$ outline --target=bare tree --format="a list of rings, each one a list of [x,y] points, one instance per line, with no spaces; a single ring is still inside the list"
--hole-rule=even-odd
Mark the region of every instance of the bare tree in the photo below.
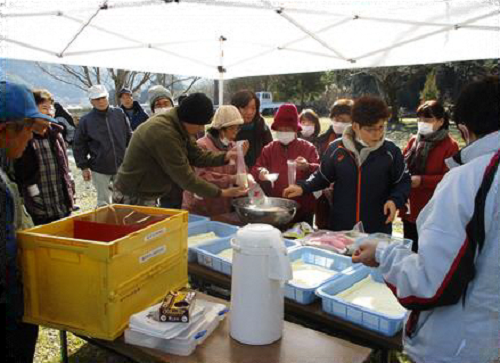
[[[86,92],[90,86],[97,84],[105,84],[111,89],[115,89],[115,104],[119,103],[118,102],[117,92],[124,87],[131,89],[133,93],[136,92],[151,79],[151,73],[147,72],[141,72],[118,69],[81,66],[57,65],[48,67],[36,62],[37,66],[46,74],[59,81],[76,87]]]
[[[151,73],[138,72],[119,69],[108,69],[111,78],[114,83],[115,95],[115,99],[118,105],[118,93],[123,87],[128,88],[134,93],[140,90],[141,87],[149,81],[151,77]]]
[[[201,78],[196,76],[190,77],[182,77],[174,75],[157,73],[155,76],[155,80],[157,85],[161,85],[171,92],[174,97],[177,93],[184,94],[188,93],[191,89]],[[180,92],[176,92],[177,85],[186,83],[184,82],[189,82],[187,86]]]

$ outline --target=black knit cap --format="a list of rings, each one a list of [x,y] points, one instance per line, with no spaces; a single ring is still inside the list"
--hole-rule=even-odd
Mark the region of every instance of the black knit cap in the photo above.
[[[214,110],[212,101],[203,93],[193,93],[183,100],[178,109],[178,115],[180,120],[189,124],[204,125],[209,124],[214,114]]]

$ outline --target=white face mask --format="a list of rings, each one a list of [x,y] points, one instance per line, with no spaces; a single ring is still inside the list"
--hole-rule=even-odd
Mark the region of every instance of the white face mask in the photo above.
[[[336,121],[332,121],[332,123],[333,129],[336,134],[342,135],[344,131],[350,124],[351,123],[345,123]]]
[[[296,136],[295,132],[285,132],[277,131],[276,134],[277,140],[284,145],[288,145],[290,143],[294,140]]]
[[[434,132],[432,124],[424,122],[418,122],[418,133],[421,135],[427,135],[433,132]]]
[[[315,130],[315,126],[311,125],[303,125],[302,128],[301,134],[305,137],[309,137],[313,135]]]
[[[156,108],[154,112],[155,116],[157,114],[163,113],[168,111],[173,108],[171,107],[167,107],[163,108]]]

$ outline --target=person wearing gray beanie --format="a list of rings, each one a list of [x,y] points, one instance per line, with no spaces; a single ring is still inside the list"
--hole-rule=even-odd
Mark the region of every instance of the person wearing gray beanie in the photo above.
[[[152,86],[148,91],[149,98],[148,99],[151,111],[154,114],[167,111],[174,106],[174,102],[171,93],[164,87],[160,85]]]
[[[143,205],[157,205],[159,199],[182,203],[182,198],[177,198],[176,192],[188,191],[202,198],[233,197],[243,196],[247,193],[246,189],[228,186],[224,189],[199,177],[195,172],[193,167],[216,167],[228,164],[230,159],[236,159],[237,154],[235,148],[224,152],[212,152],[201,149],[197,144],[193,136],[200,132],[211,120],[214,114],[212,101],[205,95],[201,93],[194,93],[187,97],[180,106],[175,107],[165,112],[157,113],[135,131],[114,185],[113,202],[122,204]],[[162,207],[181,209],[179,205],[172,205]]]

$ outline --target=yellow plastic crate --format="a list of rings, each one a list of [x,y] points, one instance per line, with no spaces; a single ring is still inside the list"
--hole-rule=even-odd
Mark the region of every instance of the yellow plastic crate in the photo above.
[[[188,215],[186,211],[134,206],[112,205],[82,215],[69,217],[52,223],[27,230],[18,233],[23,276],[25,300],[24,321],[106,340],[113,340],[121,335],[127,326],[130,316],[160,301],[168,290],[184,287],[188,282],[187,263],[187,237]],[[101,242],[74,238],[75,220],[109,221],[113,208],[122,217],[131,209],[137,212],[165,218],[158,222],[109,242]]]

